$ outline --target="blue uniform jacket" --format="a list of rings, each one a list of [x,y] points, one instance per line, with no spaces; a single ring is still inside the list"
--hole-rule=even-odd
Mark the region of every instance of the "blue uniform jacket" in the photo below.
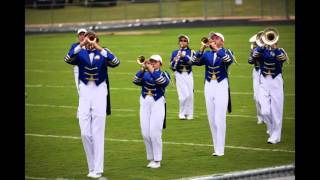
[[[100,85],[99,84],[107,79],[107,66],[111,67],[115,67],[119,65],[120,63],[116,56],[115,56],[106,48],[102,51],[101,52],[95,49],[91,51],[86,49],[80,49],[80,51],[75,53],[75,49],[80,47],[77,45],[73,47],[73,44],[72,47],[69,52],[65,57],[65,62],[66,62],[73,65],[77,65],[79,68],[79,80],[86,84],[91,80],[91,81],[95,81],[96,85]],[[91,64],[89,56],[90,52],[94,54],[92,63]]]
[[[169,73],[161,71],[162,70],[156,70],[152,73],[151,73],[147,71],[141,72],[143,71],[138,71],[135,76],[133,82],[133,83],[137,85],[142,86],[141,94],[143,97],[144,98],[148,95],[153,96],[153,97],[155,101],[157,100],[165,94],[165,89],[170,82],[170,77]]]
[[[181,49],[181,51],[185,51],[185,53],[186,53],[184,57],[180,57],[180,59],[176,62],[174,59],[177,55],[180,50],[176,50],[172,52],[170,63],[170,68],[174,71],[176,71],[180,73],[184,72],[188,72],[188,75],[192,70],[192,60],[194,56],[194,50],[192,50],[189,48],[183,48],[185,49]]]
[[[282,63],[288,59],[286,52],[285,53],[284,49],[280,48],[273,49],[271,50],[264,47],[258,47],[254,49],[252,57],[258,61],[259,61],[260,65],[261,73],[263,76],[271,75],[273,79],[274,78],[279,74],[282,73]]]
[[[196,57],[193,61],[193,65],[202,66],[200,65],[205,65],[205,79],[209,82],[215,79],[219,82],[228,77],[228,68],[231,63],[233,63],[234,58],[233,56],[233,52],[229,49],[227,50],[223,48],[222,48],[217,51],[217,52],[213,51],[213,50],[202,53],[198,51],[195,56]],[[213,61],[214,54],[216,54],[216,58],[214,62]]]

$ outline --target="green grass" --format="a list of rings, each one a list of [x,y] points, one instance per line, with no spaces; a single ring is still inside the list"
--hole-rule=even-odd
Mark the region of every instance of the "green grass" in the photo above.
[[[169,68],[169,58],[172,51],[177,48],[177,34],[182,33],[188,34],[191,39],[190,46],[195,49],[199,48],[201,37],[206,36],[212,30],[223,33],[225,37],[225,47],[232,49],[236,55],[239,65],[233,64],[230,69],[230,78],[233,112],[227,115],[227,124],[226,145],[270,149],[295,150],[295,50],[295,26],[275,26],[280,32],[280,46],[286,50],[290,58],[290,64],[285,63],[283,68],[285,99],[282,139],[281,143],[274,145],[267,144],[266,126],[256,124],[255,109],[252,92],[252,81],[251,77],[252,67],[247,62],[249,51],[248,39],[255,33],[266,27],[260,26],[236,26],[235,27],[168,29],[148,30],[140,32],[155,32],[155,34],[133,35],[100,35],[101,44],[109,48],[121,60],[120,67],[109,70],[111,90],[112,116],[107,116],[106,138],[140,140],[139,142],[128,142],[107,140],[105,146],[105,175],[110,179],[173,179],[177,178],[227,172],[280,165],[291,164],[295,162],[295,152],[281,152],[246,150],[225,148],[225,156],[219,158],[210,156],[214,148],[207,146],[195,146],[164,144],[162,165],[160,169],[152,170],[145,167],[147,163],[145,149],[140,132],[139,119],[139,98],[140,88],[132,83],[133,76],[139,68],[135,58],[140,55],[149,56],[154,53],[159,53],[164,61],[163,69],[173,74]],[[67,52],[71,43],[76,41],[75,34],[28,35],[25,38],[25,80],[26,84],[25,133],[36,134],[80,137],[80,132],[78,122],[75,116],[78,100],[73,77],[73,68],[62,60]],[[86,179],[87,169],[85,156],[82,144],[80,139],[67,139],[31,136],[27,135],[25,147],[25,176],[32,177]],[[170,142],[205,144],[212,144],[211,136],[207,119],[203,92],[204,67],[194,67],[195,96],[195,119],[191,121],[178,121],[178,99],[175,87],[169,86],[166,93],[167,101],[167,128],[163,132],[163,142]],[[40,107],[36,105],[72,106],[70,108],[54,107]],[[246,92],[249,94],[241,94],[237,92]]]
[[[83,6],[73,6],[69,5],[64,8],[58,9],[39,9],[25,8],[25,20],[26,24],[38,24],[76,22],[107,21],[114,20],[145,19],[149,18],[172,17],[200,17],[204,16],[211,17],[236,16],[286,16],[285,1],[273,0],[272,1],[266,0],[261,1],[251,0],[243,0],[243,5],[235,5],[233,0],[215,0],[217,1],[201,0],[179,1],[164,0],[161,7],[159,3],[134,3],[118,2],[118,6],[108,7],[93,7],[87,8]],[[288,15],[295,15],[295,0],[288,0]],[[159,12],[161,8],[163,12]]]

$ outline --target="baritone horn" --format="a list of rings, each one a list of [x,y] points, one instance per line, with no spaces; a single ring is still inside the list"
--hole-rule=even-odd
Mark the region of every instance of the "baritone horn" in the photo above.
[[[266,45],[271,46],[277,43],[279,39],[279,35],[278,31],[274,28],[267,28],[262,32],[261,37],[261,41]]]

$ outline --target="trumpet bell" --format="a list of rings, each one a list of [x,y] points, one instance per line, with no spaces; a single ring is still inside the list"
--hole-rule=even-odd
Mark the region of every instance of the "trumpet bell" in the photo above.
[[[138,64],[142,65],[144,63],[145,59],[145,57],[141,55],[142,56],[138,56],[137,61]]]
[[[277,43],[279,39],[279,35],[278,31],[274,28],[268,28],[264,30],[261,36],[261,40],[265,43],[264,44],[271,46]]]
[[[207,44],[209,41],[210,40],[206,37],[203,37],[201,40],[201,44],[203,45],[207,45]]]

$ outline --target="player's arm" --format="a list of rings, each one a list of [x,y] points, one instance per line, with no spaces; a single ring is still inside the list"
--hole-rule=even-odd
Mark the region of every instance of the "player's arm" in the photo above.
[[[76,65],[78,64],[77,58],[77,54],[79,53],[81,49],[80,44],[73,44],[70,49],[66,56],[64,57],[64,61],[69,64]]]
[[[221,58],[222,58],[223,62],[227,64],[229,64],[233,63],[234,59],[234,58],[233,54],[231,50],[227,50],[224,48],[220,48],[217,52],[217,56]]]
[[[283,48],[277,48],[274,50],[277,60],[285,62],[283,61],[285,61],[289,59],[287,54]]]
[[[199,52],[198,50],[192,58],[192,65],[195,65],[200,66],[205,64],[206,53],[201,50],[199,50]]]
[[[190,50],[190,54],[191,55],[187,54],[183,57],[183,61],[188,64],[191,65],[192,65],[192,61],[195,57],[195,51],[194,50]]]
[[[170,68],[174,71],[176,71],[176,68],[178,64],[179,59],[176,58],[177,51],[173,51],[171,55],[170,64]]]
[[[109,49],[105,48],[103,48],[100,52],[102,55],[103,56],[106,58],[107,62],[107,66],[114,68],[115,67],[119,66],[120,62],[118,58],[112,53],[111,52]]]
[[[256,59],[254,58],[253,57],[253,50],[252,50],[249,55],[248,59],[248,63],[251,64],[255,64]]]
[[[135,76],[134,75],[133,83],[139,86],[142,86],[142,81],[144,73],[145,72],[144,69],[141,69],[141,70],[137,72]]]
[[[253,49],[252,57],[255,58],[260,58],[262,54],[266,49],[264,46],[260,47],[259,46]]]
[[[160,70],[158,71],[152,71],[154,72],[150,73],[151,75],[155,80],[156,84],[163,86],[161,87],[166,87],[170,82],[170,77],[169,73],[165,72],[163,72]]]

